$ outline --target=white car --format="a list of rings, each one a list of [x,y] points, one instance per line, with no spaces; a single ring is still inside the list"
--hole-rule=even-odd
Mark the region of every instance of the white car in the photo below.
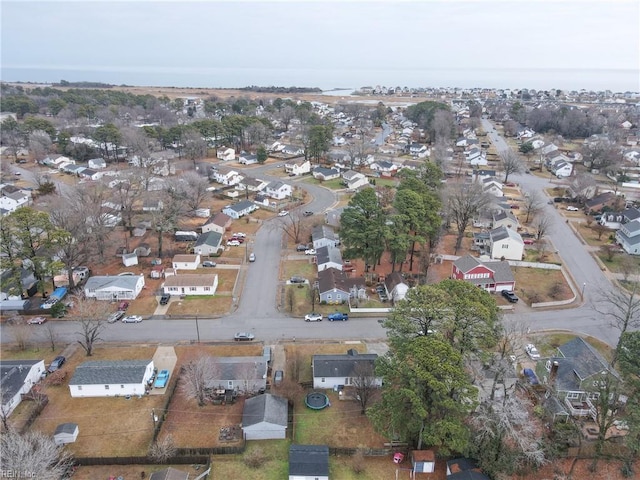
[[[289,212],[285,210],[278,212],[278,216],[283,217],[288,215],[289,213]]]
[[[130,315],[132,316],[127,316],[122,319],[122,322],[125,323],[139,323],[142,321],[142,317],[139,315]]]
[[[246,238],[246,234],[241,232],[237,232],[239,233],[234,233],[233,236],[240,238]]]
[[[227,246],[239,246],[242,244],[237,240],[231,240],[227,242]]]
[[[536,360],[541,358],[539,353],[535,345],[531,344],[527,344],[525,348],[525,350],[531,359],[532,359]]]
[[[568,211],[576,212],[579,211],[579,208],[572,206],[567,206],[566,209]]]
[[[322,321],[322,315],[318,313],[312,313],[305,315],[305,321],[308,322],[315,322]]]
[[[316,255],[317,253],[315,249],[307,249],[309,250],[305,250],[305,255]]]

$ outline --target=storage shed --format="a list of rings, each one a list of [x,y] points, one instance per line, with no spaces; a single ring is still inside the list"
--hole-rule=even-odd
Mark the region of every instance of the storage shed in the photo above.
[[[243,411],[242,426],[245,438],[247,440],[282,439],[286,438],[287,425],[288,419],[288,403],[286,399],[269,394],[263,394],[246,400]]]
[[[414,472],[417,473],[433,473],[435,470],[435,454],[433,450],[415,450],[411,452],[411,460]]]
[[[75,442],[79,432],[79,428],[77,424],[73,423],[64,423],[57,426],[54,435],[54,443],[59,446],[62,445]]]

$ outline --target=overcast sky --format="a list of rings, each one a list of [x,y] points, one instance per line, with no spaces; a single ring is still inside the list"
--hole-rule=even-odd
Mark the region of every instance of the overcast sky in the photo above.
[[[358,69],[469,68],[495,69],[516,68],[622,69],[638,71],[640,62],[640,2],[611,0],[554,2],[541,0],[480,1],[284,1],[272,2],[218,1],[181,2],[153,1],[59,1],[1,0],[1,62],[3,68],[108,70],[187,71],[208,68]]]

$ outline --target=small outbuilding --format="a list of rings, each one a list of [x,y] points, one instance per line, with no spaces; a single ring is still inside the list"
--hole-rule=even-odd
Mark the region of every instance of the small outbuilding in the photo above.
[[[263,394],[246,400],[243,411],[242,424],[245,440],[285,439],[286,435],[288,418],[288,403],[286,399],[270,394]]]
[[[172,467],[168,467],[168,468],[152,473],[149,480],[189,480],[189,473],[176,469]]]
[[[54,443],[59,446],[62,445],[75,442],[77,438],[79,432],[79,428],[77,424],[73,423],[65,423],[57,426],[54,435]]]
[[[138,264],[138,255],[135,251],[131,253],[126,253],[122,255],[122,259],[123,265],[129,267],[129,266],[133,266]]]
[[[411,452],[411,460],[414,472],[417,473],[433,473],[435,470],[435,454],[433,450],[415,450]]]
[[[329,480],[329,448],[325,445],[291,445],[289,452],[289,480]]]

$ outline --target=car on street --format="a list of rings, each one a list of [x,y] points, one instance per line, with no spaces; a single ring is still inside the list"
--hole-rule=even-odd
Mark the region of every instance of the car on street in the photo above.
[[[122,321],[124,323],[139,323],[142,321],[142,317],[139,315],[131,315],[123,318]]]
[[[120,320],[124,317],[125,313],[124,311],[117,311],[108,316],[108,320],[107,318],[108,323],[114,323]]]
[[[531,239],[524,239],[523,241],[525,245],[531,245],[535,244],[535,240]]]
[[[241,237],[233,236],[228,240],[232,241],[236,241],[240,243],[241,244],[243,244],[245,240],[245,237]]]
[[[166,294],[163,294],[160,299],[159,302],[160,305],[166,305],[169,303],[170,299],[170,295]]]
[[[256,259],[256,255],[253,253],[252,252],[249,256],[249,262],[255,262]]]
[[[311,211],[304,211],[303,214],[303,216],[307,217],[312,216],[315,214]]]
[[[296,246],[296,251],[299,252],[303,252],[307,250],[308,249],[308,245],[300,244]]]
[[[210,261],[205,261],[202,263],[202,267],[215,267],[217,266],[216,262]]]
[[[283,217],[288,215],[289,213],[289,212],[285,210],[278,212],[278,216]]]
[[[246,332],[239,332],[235,334],[234,339],[236,341],[251,341],[255,338],[254,334]]]
[[[119,303],[118,310],[122,311],[126,311],[129,306],[129,302],[123,301]]]
[[[328,315],[328,320],[331,321],[347,321],[348,319],[348,314],[339,312],[338,312],[333,313]]]
[[[227,246],[240,246],[241,243],[237,240],[231,240],[227,241]]]
[[[290,279],[290,283],[293,284],[301,284],[306,283],[306,279],[304,277],[296,276],[292,276]]]
[[[520,206],[515,204],[511,204],[510,207],[510,209],[514,209],[515,210],[520,209]]]
[[[61,368],[64,363],[65,363],[66,359],[64,356],[60,355],[61,356],[56,356],[49,366],[47,370],[48,373],[51,373]]]
[[[518,298],[514,292],[512,291],[503,290],[502,292],[502,296],[506,298],[510,303],[517,303],[519,299]]]
[[[162,369],[158,374],[155,380],[154,385],[155,388],[165,388],[169,378],[169,371],[165,369]]]
[[[321,314],[313,312],[312,313],[306,314],[305,317],[305,321],[308,322],[315,322],[322,321],[322,314]]]
[[[241,232],[240,232],[233,233],[232,237],[242,238],[246,238],[246,234]]]
[[[279,385],[281,384],[283,380],[284,374],[282,370],[276,370],[274,374],[274,385]]]
[[[308,249],[304,251],[305,255],[316,255],[317,253],[315,249]]]
[[[33,325],[40,325],[46,322],[47,320],[47,318],[42,316],[37,316],[39,317],[34,317],[29,319],[27,322],[28,324]]]
[[[536,360],[541,358],[539,352],[535,346],[534,344],[528,344],[525,346],[525,350],[531,359]]]
[[[572,206],[567,206],[566,209],[568,211],[576,212],[579,211],[579,208]]]

